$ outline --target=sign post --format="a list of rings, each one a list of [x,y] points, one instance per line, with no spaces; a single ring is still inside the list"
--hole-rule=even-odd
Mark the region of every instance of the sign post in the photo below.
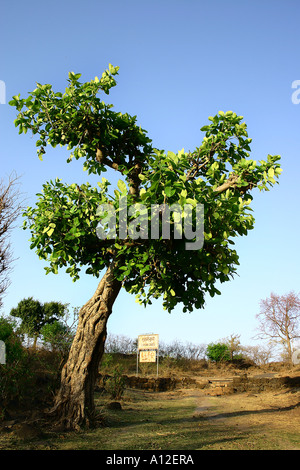
[[[159,334],[147,334],[138,336],[137,357],[137,377],[138,375],[138,363],[141,362],[157,362],[157,377],[158,373],[159,349]]]

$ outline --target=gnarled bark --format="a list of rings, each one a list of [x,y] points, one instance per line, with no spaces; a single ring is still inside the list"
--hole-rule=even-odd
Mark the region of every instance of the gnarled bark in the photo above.
[[[114,302],[120,290],[122,283],[113,277],[113,263],[108,269],[99,284],[94,295],[81,309],[79,313],[79,319],[77,331],[70,351],[68,359],[62,370],[60,388],[56,396],[54,406],[52,412],[57,414],[59,423],[68,429],[78,429],[83,426],[89,426],[93,423],[95,411],[94,400],[94,388],[98,370],[99,363],[104,351],[104,347],[106,336],[106,329],[107,321],[111,313]]]

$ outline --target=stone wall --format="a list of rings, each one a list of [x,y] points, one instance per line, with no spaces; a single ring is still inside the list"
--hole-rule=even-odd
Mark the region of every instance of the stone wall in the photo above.
[[[251,392],[256,393],[264,391],[273,390],[300,388],[300,376],[296,377],[265,377],[261,376],[255,377],[248,377],[246,373],[229,379],[216,378],[214,379],[200,378],[196,379],[187,377],[178,379],[173,377],[159,377],[155,378],[151,377],[127,376],[123,376],[126,386],[130,388],[134,388],[146,390],[154,392],[160,392],[184,388],[192,388],[203,389],[204,392],[210,395],[219,395],[246,392]],[[98,387],[103,388],[105,385],[105,381],[110,377],[107,375],[103,376],[99,375]]]
[[[233,378],[232,384],[233,392],[246,392],[244,391],[258,392],[270,390],[278,390],[286,388],[288,389],[292,388],[296,388],[300,387],[300,377],[288,377],[290,376],[282,377],[248,377],[245,373],[245,375]]]

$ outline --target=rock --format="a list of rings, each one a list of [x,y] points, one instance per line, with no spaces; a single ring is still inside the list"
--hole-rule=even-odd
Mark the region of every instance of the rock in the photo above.
[[[107,404],[107,409],[120,411],[121,409],[122,411],[122,407],[120,403],[118,402],[109,402],[111,403]]]
[[[43,435],[41,431],[38,427],[31,424],[26,423],[22,423],[22,424],[15,426],[13,431],[15,435],[21,439],[28,440],[39,438]]]

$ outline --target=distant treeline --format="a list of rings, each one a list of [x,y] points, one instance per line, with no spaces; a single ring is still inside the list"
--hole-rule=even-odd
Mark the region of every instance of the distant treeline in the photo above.
[[[266,364],[271,360],[274,354],[274,350],[268,345],[246,346],[241,345],[238,335],[231,335],[229,338],[222,339],[215,343],[203,344],[196,344],[188,341],[184,342],[177,340],[167,343],[160,341],[159,346],[159,354],[160,358],[169,357],[176,359],[200,360],[207,359],[216,361],[221,360],[230,360],[239,358],[243,358],[251,360],[257,364]],[[137,339],[133,339],[123,335],[109,334],[106,341],[105,348],[105,352],[112,354],[116,353],[125,354],[136,354],[137,348]]]

